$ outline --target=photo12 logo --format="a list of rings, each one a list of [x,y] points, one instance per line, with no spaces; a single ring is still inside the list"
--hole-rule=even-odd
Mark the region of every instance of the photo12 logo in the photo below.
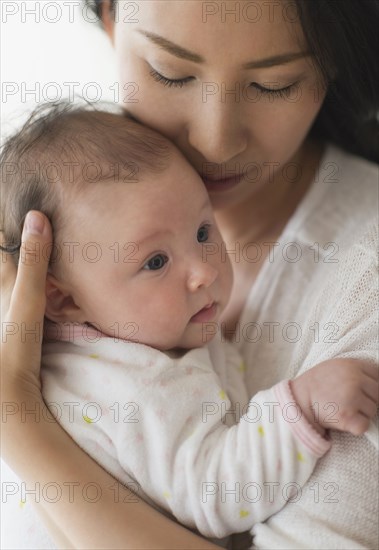
[[[12,20],[16,20],[21,23],[38,23],[45,22],[50,24],[57,23],[74,23],[83,19],[86,23],[92,23],[99,25],[101,21],[94,2],[85,2],[82,0],[62,0],[64,1],[28,0],[23,1],[17,0],[2,0],[0,5],[1,13],[1,22],[4,24]],[[119,0],[113,4],[113,16],[116,22],[129,23],[139,23],[138,17],[139,7],[138,3],[133,1],[123,1]]]
[[[238,23],[242,21],[249,23],[258,23],[264,16],[271,24],[280,17],[285,21],[291,23],[295,23],[299,18],[297,6],[295,1],[282,2],[278,0],[260,1],[252,0],[247,2],[235,1],[237,2],[217,1],[209,1],[203,2],[202,11],[202,22],[205,23],[213,18],[217,18],[221,23],[233,22]]]

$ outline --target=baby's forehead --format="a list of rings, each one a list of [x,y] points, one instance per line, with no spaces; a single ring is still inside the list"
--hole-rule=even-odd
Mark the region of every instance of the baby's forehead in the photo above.
[[[116,216],[122,221],[125,217],[135,221],[139,218],[147,219],[151,216],[158,218],[166,215],[168,222],[173,221],[173,210],[179,210],[185,213],[188,208],[198,210],[208,199],[208,195],[200,178],[196,172],[182,156],[173,149],[173,153],[163,168],[158,171],[150,169],[145,166],[141,167],[136,163],[125,163],[121,166],[116,167],[103,161],[96,167],[88,166],[79,179],[76,185],[65,187],[63,204],[70,207],[72,220],[80,218],[84,219],[103,217],[109,219]]]

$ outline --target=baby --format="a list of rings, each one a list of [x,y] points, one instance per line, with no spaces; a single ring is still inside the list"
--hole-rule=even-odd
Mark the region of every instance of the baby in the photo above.
[[[220,538],[247,530],[277,512],[289,499],[298,498],[318,459],[331,447],[324,428],[342,429],[356,434],[363,432],[343,423],[345,418],[369,420],[376,412],[377,383],[373,369],[347,360],[334,360],[317,366],[294,380],[282,382],[251,397],[245,392],[243,363],[233,345],[222,341],[217,324],[231,294],[232,270],[228,256],[221,253],[223,244],[205,188],[199,175],[167,139],[121,114],[59,104],[37,112],[16,135],[8,140],[2,154],[2,221],[8,248],[18,262],[23,220],[29,209],[41,210],[51,219],[55,238],[46,285],[46,320],[42,375],[44,397],[55,417],[80,446],[115,477],[160,510],[208,537]],[[338,406],[329,421],[313,414],[311,404],[322,405],[338,399]]]

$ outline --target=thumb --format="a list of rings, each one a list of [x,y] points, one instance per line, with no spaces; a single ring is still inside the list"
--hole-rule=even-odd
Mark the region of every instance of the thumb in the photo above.
[[[1,310],[1,320],[6,317],[9,307],[11,295],[14,287],[17,271],[15,264],[9,254],[5,251],[6,245],[4,232],[0,230],[0,255],[1,261],[0,278],[1,298],[0,302]]]
[[[34,322],[43,318],[45,310],[46,299],[45,295],[46,277],[52,245],[52,231],[51,226],[46,216],[40,212],[34,211],[29,211],[26,217],[23,230],[19,262],[15,286],[12,295],[10,307],[10,316],[14,322]]]

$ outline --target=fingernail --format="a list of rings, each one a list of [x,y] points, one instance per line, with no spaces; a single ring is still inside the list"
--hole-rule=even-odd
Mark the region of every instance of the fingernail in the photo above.
[[[44,229],[45,223],[44,217],[36,212],[29,212],[26,217],[25,222],[25,229],[29,234],[40,235],[42,234]]]

